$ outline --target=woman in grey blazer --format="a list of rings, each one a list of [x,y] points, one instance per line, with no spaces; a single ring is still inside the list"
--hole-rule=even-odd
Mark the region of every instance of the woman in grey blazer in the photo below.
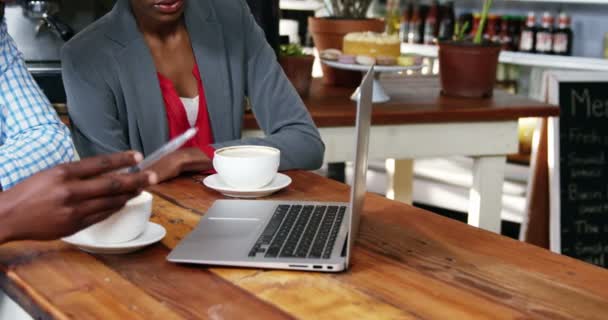
[[[197,78],[193,76],[193,67],[200,75],[213,142],[212,149],[236,145],[266,145],[281,149],[281,170],[296,169],[316,169],[322,164],[324,145],[306,108],[277,63],[275,53],[267,43],[262,30],[258,27],[244,0],[118,0],[112,11],[73,38],[62,50],[63,77],[68,99],[68,109],[71,119],[75,144],[81,156],[85,157],[127,150],[136,150],[148,155],[170,139],[168,113],[159,81],[161,73],[172,83],[180,97],[191,97],[201,93],[197,88]],[[200,148],[185,148],[167,158],[155,168],[162,181],[186,172],[211,169],[210,155]],[[245,99],[248,98],[256,118],[267,137],[241,139]]]

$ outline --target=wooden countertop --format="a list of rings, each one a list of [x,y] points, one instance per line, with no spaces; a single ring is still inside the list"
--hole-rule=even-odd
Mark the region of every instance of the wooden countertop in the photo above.
[[[320,319],[471,319],[604,319],[608,313],[608,271],[436,215],[432,213],[374,195],[368,195],[351,270],[340,274],[328,274],[177,265],[166,262],[165,258],[171,248],[197,224],[199,218],[219,195],[203,187],[187,176],[153,188],[156,194],[153,220],[164,225],[169,232],[163,242],[133,254],[114,256],[87,254],[60,242],[39,243],[25,242],[0,246],[0,286],[36,317],[63,319],[253,319],[315,318]],[[349,192],[346,186],[307,172],[289,172],[294,182],[287,190],[275,195],[275,199],[347,201]]]
[[[559,115],[559,107],[538,102],[523,96],[513,95],[501,90],[496,90],[493,99],[470,99],[446,97],[441,95],[438,80],[434,77],[410,77],[388,76],[381,81],[387,93],[391,98],[390,102],[374,105],[372,123],[376,125],[390,125],[416,123],[473,122],[484,121],[497,121],[512,120],[527,117],[547,117]],[[354,89],[324,86],[319,79],[313,79],[309,96],[303,99],[318,127],[353,126],[355,122],[356,110],[355,103],[349,99]],[[250,113],[245,116],[244,129],[254,129],[258,128],[254,115]]]

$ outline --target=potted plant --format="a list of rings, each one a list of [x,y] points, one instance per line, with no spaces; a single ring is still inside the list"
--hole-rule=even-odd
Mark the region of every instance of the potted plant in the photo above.
[[[314,56],[304,54],[304,53],[300,45],[296,44],[285,44],[280,46],[279,55],[279,62],[288,78],[299,94],[303,97],[308,95],[312,76],[312,71],[314,60]]]
[[[331,16],[322,18],[310,17],[308,21],[310,31],[312,35],[316,48],[320,51],[327,49],[342,49],[342,42],[345,35],[351,32],[362,32],[366,31],[383,32],[385,28],[385,22],[379,19],[370,19],[366,18],[367,12],[373,0],[325,0],[326,8]],[[325,84],[353,87],[357,86],[361,79],[361,73],[334,69],[322,65],[324,76],[323,80]]]
[[[481,98],[482,97],[491,97],[493,92],[496,79],[496,73],[499,55],[501,48],[500,44],[484,41],[483,36],[484,29],[486,25],[490,8],[493,0],[485,0],[479,25],[472,40],[465,39],[464,32],[468,27],[462,26],[456,30],[454,40],[450,41],[443,41],[439,42],[439,55],[440,77],[442,89],[442,94],[451,96]]]

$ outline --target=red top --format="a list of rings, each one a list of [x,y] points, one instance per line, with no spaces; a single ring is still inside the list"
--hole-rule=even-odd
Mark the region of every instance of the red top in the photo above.
[[[175,138],[190,128],[190,124],[188,120],[185,108],[171,80],[159,73],[157,73],[166,110],[166,114],[169,128],[169,133],[170,139]],[[198,82],[199,102],[199,108],[196,123],[195,125],[198,129],[197,135],[185,144],[182,148],[186,148],[197,147],[212,160],[214,156],[215,149],[210,145],[214,143],[204,89],[199,71],[196,63],[192,72]]]

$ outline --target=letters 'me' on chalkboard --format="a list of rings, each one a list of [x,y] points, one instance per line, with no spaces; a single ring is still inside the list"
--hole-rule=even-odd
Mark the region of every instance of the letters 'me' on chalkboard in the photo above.
[[[552,249],[566,255],[603,267],[608,267],[608,81],[570,82],[566,80],[558,84],[560,112],[559,124],[554,121],[551,136],[555,137],[550,157],[554,158],[551,184],[553,189],[551,203]]]

